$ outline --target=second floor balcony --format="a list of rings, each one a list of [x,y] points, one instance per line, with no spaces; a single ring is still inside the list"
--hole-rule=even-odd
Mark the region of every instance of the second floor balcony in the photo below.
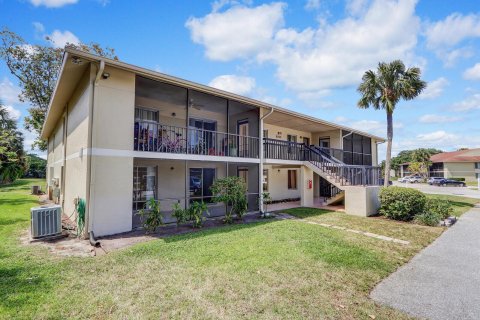
[[[136,121],[134,131],[134,151],[141,151],[199,155],[247,158],[259,158],[259,138],[243,135],[220,132],[202,129],[181,127],[161,124],[151,121]]]

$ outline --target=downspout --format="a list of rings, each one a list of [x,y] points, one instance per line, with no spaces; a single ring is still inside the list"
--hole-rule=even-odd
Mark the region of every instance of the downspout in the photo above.
[[[263,208],[263,167],[264,157],[263,126],[263,120],[269,116],[274,112],[274,107],[271,107],[270,111],[262,116],[260,119],[259,146],[259,153],[260,151],[259,157],[260,161],[259,166],[259,209],[262,215],[264,215],[265,214]]]
[[[103,73],[105,66],[105,61],[100,59],[100,63],[92,88],[92,100],[89,107],[89,128],[88,132],[86,153],[87,159],[87,186],[86,201],[87,205],[86,207],[87,211],[85,217],[85,236],[89,235],[92,228],[91,224],[93,220],[91,217],[91,210],[90,210],[92,206],[90,201],[92,197],[92,190],[91,186],[92,176],[92,158],[93,132],[93,115],[95,100],[95,89]]]

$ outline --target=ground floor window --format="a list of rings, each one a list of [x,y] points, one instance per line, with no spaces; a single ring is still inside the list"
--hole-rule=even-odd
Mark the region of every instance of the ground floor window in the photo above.
[[[141,210],[145,205],[146,201],[152,198],[156,198],[157,172],[157,166],[135,166],[133,176],[133,210],[136,211]]]
[[[297,189],[297,170],[288,170],[288,189]]]
[[[190,202],[197,201],[203,201],[208,203],[212,203],[212,193],[210,188],[213,183],[215,179],[216,172],[215,168],[189,168],[189,186]]]
[[[238,167],[237,172],[237,176],[241,178],[248,188],[248,168],[244,167]]]

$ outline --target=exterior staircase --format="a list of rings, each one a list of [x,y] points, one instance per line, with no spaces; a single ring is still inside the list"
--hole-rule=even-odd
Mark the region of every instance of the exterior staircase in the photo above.
[[[341,190],[345,190],[345,186],[362,186],[373,185],[377,186],[381,184],[381,167],[354,165],[348,165],[319,149],[321,148],[305,146],[305,155],[304,162],[307,167],[333,185]]]

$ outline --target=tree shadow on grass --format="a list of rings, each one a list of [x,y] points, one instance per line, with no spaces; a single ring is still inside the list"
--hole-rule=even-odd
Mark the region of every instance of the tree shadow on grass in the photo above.
[[[294,208],[278,211],[281,212],[286,213],[290,215],[294,216],[298,218],[302,218],[319,216],[330,213],[335,212],[335,211],[328,210],[319,208],[303,207],[297,207],[299,208]]]
[[[16,189],[28,189],[31,187],[28,185],[32,183],[32,181],[28,180],[18,180],[14,182],[6,184],[0,184],[0,191],[10,191]]]
[[[0,296],[2,297],[0,300],[0,305],[13,316],[21,309],[30,304],[37,305],[42,297],[47,297],[49,292],[52,288],[51,282],[46,281],[44,277],[40,274],[41,270],[31,266],[13,266],[9,267],[0,267]]]

